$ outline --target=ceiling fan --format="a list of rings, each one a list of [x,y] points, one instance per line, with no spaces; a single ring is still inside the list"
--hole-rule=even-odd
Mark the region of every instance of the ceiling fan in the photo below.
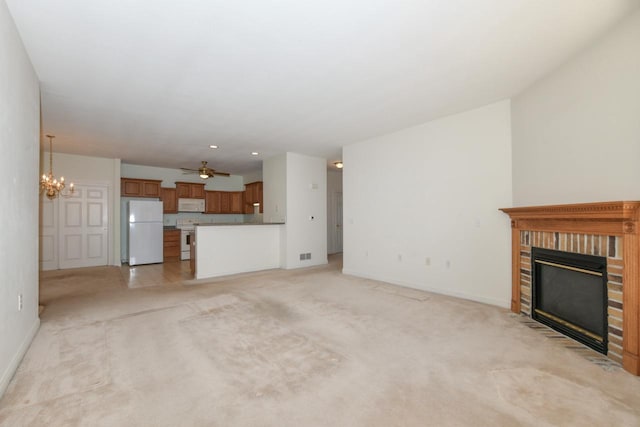
[[[187,174],[199,174],[200,178],[205,179],[213,177],[216,175],[223,176],[230,176],[230,173],[220,172],[215,170],[211,168],[207,167],[207,161],[202,161],[202,165],[200,168],[196,169],[180,168]]]

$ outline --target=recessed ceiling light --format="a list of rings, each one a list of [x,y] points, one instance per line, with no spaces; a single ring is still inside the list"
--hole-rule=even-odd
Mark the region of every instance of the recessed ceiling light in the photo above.
[[[220,148],[217,146],[219,145],[209,145],[209,148],[214,149]]]
[[[333,164],[337,167],[335,168],[342,169],[343,167],[343,162],[339,161],[338,161]]]
[[[255,156],[259,155],[259,153],[255,151],[250,153],[252,154],[251,155]]]

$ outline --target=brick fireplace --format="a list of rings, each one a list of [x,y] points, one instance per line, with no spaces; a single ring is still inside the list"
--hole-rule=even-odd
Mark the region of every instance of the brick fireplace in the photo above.
[[[532,278],[531,254],[532,248],[552,249],[572,253],[605,257],[607,262],[607,282],[608,357],[622,364],[624,369],[636,375],[640,374],[640,202],[613,202],[544,206],[510,208],[500,209],[510,216],[512,229],[512,289],[511,310],[531,317]]]

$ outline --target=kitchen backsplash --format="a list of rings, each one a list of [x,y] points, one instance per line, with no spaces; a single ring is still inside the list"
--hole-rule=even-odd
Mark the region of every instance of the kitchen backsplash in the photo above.
[[[188,213],[180,213],[176,214],[164,214],[163,218],[165,226],[175,226],[177,219],[195,219],[204,223],[231,223],[236,222],[240,223],[250,221],[244,217],[251,217],[254,215],[232,214],[210,214]]]

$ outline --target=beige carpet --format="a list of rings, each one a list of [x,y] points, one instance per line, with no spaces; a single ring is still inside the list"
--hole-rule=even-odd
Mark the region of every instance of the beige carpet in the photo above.
[[[290,271],[273,271],[235,277],[209,283],[127,289],[118,268],[86,269],[51,273],[42,280],[41,298],[46,305],[41,328],[0,404],[0,426],[526,426],[640,426],[640,380],[618,368],[604,369],[521,323],[517,317],[500,308],[341,275],[336,262],[324,268]]]

